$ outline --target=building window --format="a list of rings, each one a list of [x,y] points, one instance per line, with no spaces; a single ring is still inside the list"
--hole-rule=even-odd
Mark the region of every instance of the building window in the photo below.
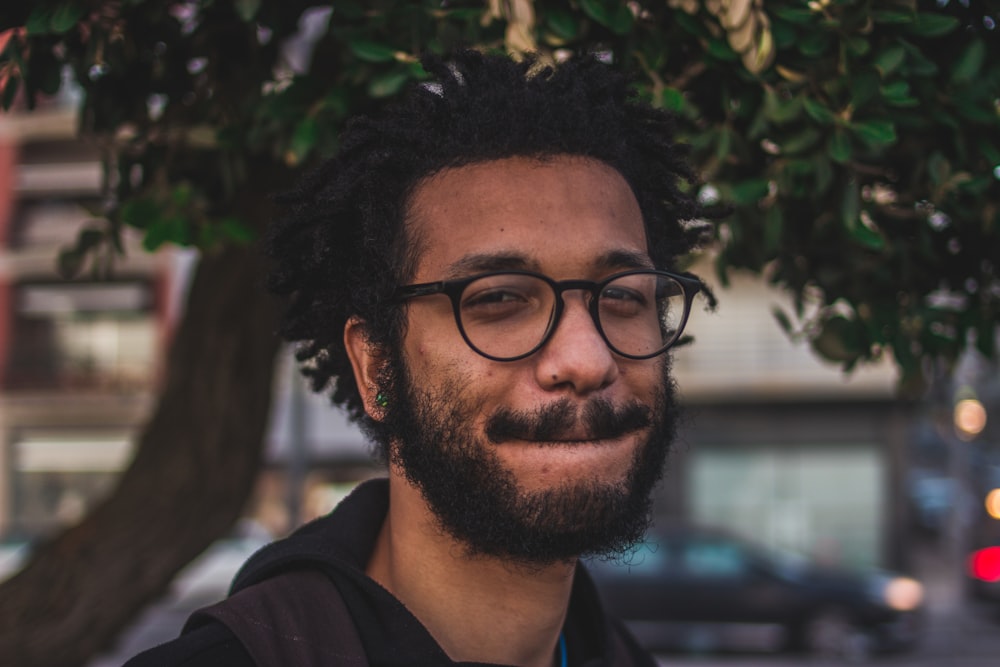
[[[70,432],[25,432],[12,434],[11,443],[12,521],[8,537],[33,538],[47,534],[78,521],[94,503],[109,493],[120,472],[128,462],[132,453],[132,443],[125,433],[75,431]]]
[[[22,284],[14,288],[11,341],[4,380],[4,387],[11,390],[41,389],[46,390],[126,390],[148,387],[151,382],[154,365],[156,326],[151,304],[151,290],[147,283],[137,281],[116,283]]]

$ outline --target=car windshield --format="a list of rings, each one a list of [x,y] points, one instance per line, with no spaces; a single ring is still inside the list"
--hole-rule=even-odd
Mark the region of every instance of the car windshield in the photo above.
[[[613,558],[593,558],[586,561],[589,568],[599,576],[603,574],[617,575],[626,573],[630,576],[663,576],[725,578],[744,576],[752,572],[767,572],[789,581],[800,581],[807,573],[808,561],[802,554],[786,549],[769,547],[765,548],[733,538],[716,535],[680,535],[650,536],[621,555]]]

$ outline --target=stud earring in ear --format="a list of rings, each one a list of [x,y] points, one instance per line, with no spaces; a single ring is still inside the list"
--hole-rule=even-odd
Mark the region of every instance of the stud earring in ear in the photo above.
[[[377,392],[375,399],[375,403],[382,408],[386,408],[389,404],[389,397],[385,394],[381,392]]]

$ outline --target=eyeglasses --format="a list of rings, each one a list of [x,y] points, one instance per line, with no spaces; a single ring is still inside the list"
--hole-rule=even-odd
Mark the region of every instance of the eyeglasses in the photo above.
[[[581,290],[589,294],[588,310],[596,328],[610,349],[621,356],[632,359],[648,359],[665,352],[679,339],[689,316],[692,300],[702,287],[697,279],[664,271],[639,269],[617,273],[601,281],[577,280],[556,281],[544,275],[527,271],[490,272],[459,279],[401,286],[394,293],[399,301],[442,293],[450,297],[457,326],[466,343],[480,355],[495,361],[514,361],[530,356],[546,344],[559,324],[565,305],[562,295],[569,290]]]

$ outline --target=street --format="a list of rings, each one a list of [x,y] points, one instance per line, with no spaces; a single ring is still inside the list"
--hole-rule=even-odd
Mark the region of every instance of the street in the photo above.
[[[927,613],[924,635],[913,650],[902,653],[874,657],[865,662],[876,667],[996,667],[1000,664],[1000,605],[993,607],[970,602],[963,596],[959,578],[948,565],[946,558],[935,547],[926,547],[916,555],[917,576],[926,585]],[[776,654],[726,655],[716,653],[703,655],[685,654],[662,654],[657,656],[659,664],[664,667],[781,667],[787,665],[808,665],[812,667],[852,667],[858,663],[844,659],[820,658]]]

